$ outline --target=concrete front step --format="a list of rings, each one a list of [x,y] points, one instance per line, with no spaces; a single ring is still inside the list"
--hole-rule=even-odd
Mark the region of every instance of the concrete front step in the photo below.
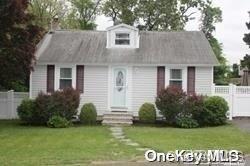
[[[105,112],[104,115],[108,115],[119,116],[133,116],[133,114],[132,113],[124,112]]]
[[[102,123],[104,125],[130,125],[134,123],[132,121],[128,121],[114,120],[103,120]]]
[[[133,122],[133,115],[131,113],[125,112],[106,112],[105,114],[104,112],[102,124],[109,125],[117,125],[115,124],[120,125],[118,124],[131,125]]]
[[[133,120],[133,117],[131,116],[116,116],[108,115],[106,116],[107,115],[103,116],[103,120],[109,120],[113,119],[117,120],[121,119],[122,120]]]

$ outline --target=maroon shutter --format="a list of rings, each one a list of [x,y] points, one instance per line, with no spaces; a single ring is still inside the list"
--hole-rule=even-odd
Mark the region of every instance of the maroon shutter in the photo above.
[[[187,92],[188,94],[192,94],[195,93],[195,67],[188,67],[187,80]]]
[[[163,66],[159,66],[157,69],[157,96],[163,88],[164,90],[165,88],[165,67]]]
[[[76,70],[77,68],[76,75],[76,89],[81,93],[83,93],[84,89],[84,66],[82,65],[77,65]]]
[[[54,68],[55,69],[54,65],[47,65],[47,92],[49,93],[54,92],[54,70],[55,72]]]

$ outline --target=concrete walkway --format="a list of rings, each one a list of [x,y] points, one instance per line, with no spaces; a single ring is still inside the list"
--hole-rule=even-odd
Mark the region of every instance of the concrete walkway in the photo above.
[[[133,146],[137,149],[135,150],[141,151],[145,151],[149,149],[150,148],[144,148],[140,146],[137,142],[130,140],[132,139],[126,138],[126,137],[121,126],[111,126],[110,128],[112,136],[116,139],[129,146]]]
[[[250,119],[236,119],[238,120],[233,120],[233,124],[234,124],[243,131],[245,131],[250,132]]]
[[[140,157],[142,158],[131,160],[133,161],[102,161],[92,162],[91,165],[94,166],[195,166],[197,165],[191,164],[176,163],[162,162],[148,162],[144,159],[144,155]],[[111,126],[110,128],[112,136],[116,139],[120,141],[129,146],[131,146],[135,147],[136,150],[144,152],[151,148],[145,148],[143,147],[138,143],[126,137],[121,126]],[[242,130],[250,132],[250,120],[248,119],[244,120],[235,120],[232,122]],[[238,165],[239,166],[250,166],[250,156],[245,156],[246,163]],[[220,164],[213,164],[210,166],[230,166],[232,165]],[[208,164],[207,164],[203,164],[201,165],[208,166]]]

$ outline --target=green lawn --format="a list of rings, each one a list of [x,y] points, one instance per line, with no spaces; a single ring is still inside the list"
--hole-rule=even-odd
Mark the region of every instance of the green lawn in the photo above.
[[[0,165],[70,165],[74,164],[87,165],[92,161],[127,160],[131,160],[137,158],[143,158],[143,152],[139,152],[133,147],[127,146],[113,139],[108,128],[101,126],[79,126],[63,129],[54,129],[43,127],[22,126],[16,121],[0,121]],[[250,152],[250,133],[243,132],[232,125],[227,125],[221,127],[194,129],[181,129],[166,127],[146,127],[140,126],[124,127],[126,136],[146,147],[149,147],[159,151],[164,151],[180,149],[237,149],[249,154]]]
[[[193,129],[182,129],[166,127],[145,127],[139,126],[129,127],[125,128],[125,132],[128,137],[136,141],[142,145],[146,147],[154,148],[156,150],[165,152],[171,150],[180,150],[184,149],[192,150],[224,149],[228,150],[233,149],[240,150],[246,153],[250,154],[250,133],[239,131],[241,130],[230,124],[229,125],[218,127],[205,128]]]
[[[135,148],[123,145],[113,139],[107,127],[99,126],[90,127],[82,126],[63,129],[54,129],[43,127],[22,126],[13,121],[0,121],[0,165],[57,165],[84,164],[88,165],[89,161],[112,160],[122,160],[134,158],[138,153]]]

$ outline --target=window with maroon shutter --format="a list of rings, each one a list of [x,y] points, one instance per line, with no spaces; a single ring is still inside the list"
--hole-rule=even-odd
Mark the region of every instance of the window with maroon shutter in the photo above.
[[[195,67],[188,67],[188,71],[187,76],[188,77],[187,80],[187,93],[190,94],[196,93],[195,92]]]
[[[171,86],[175,86],[180,88],[184,87],[182,86],[183,82],[183,70],[181,69],[170,69],[169,85]]]
[[[53,65],[47,65],[47,92],[49,93],[54,92],[54,78],[55,80],[54,76],[55,70],[55,66]]]
[[[77,68],[76,75],[76,89],[81,93],[85,92],[84,91],[84,66],[82,65],[77,65],[76,70]]]
[[[60,72],[59,85],[59,89],[62,89],[60,90],[67,88],[72,87],[72,68],[60,68]]]
[[[159,94],[161,90],[165,88],[165,67],[164,66],[161,66],[157,67],[157,96]]]

